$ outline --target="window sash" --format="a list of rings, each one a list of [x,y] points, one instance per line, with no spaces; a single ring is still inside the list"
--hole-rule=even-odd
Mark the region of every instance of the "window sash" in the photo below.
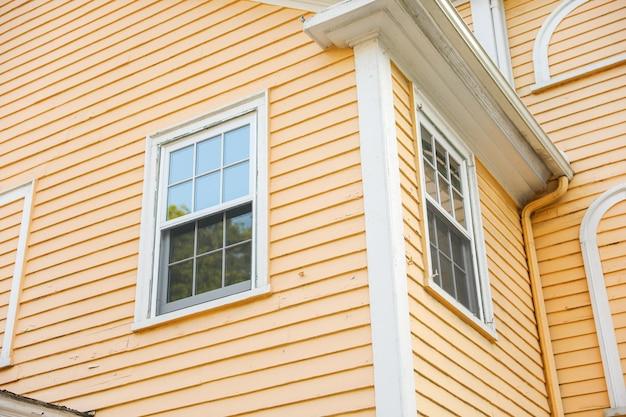
[[[471,155],[459,152],[440,132],[423,113],[418,113],[421,117],[417,117],[418,125],[419,159],[421,168],[422,182],[422,194],[425,198],[424,202],[425,206],[423,212],[426,216],[424,220],[426,224],[427,238],[428,267],[430,271],[429,281],[447,296],[449,296],[459,308],[465,311],[469,315],[483,321],[485,320],[485,313],[483,289],[484,282],[481,278],[481,272],[478,268],[478,250],[476,245],[472,202],[469,175],[469,168],[468,160],[472,159]],[[474,290],[477,300],[477,312],[472,311],[464,305],[453,295],[449,294],[443,287],[435,282],[433,278],[433,255],[430,248],[431,231],[429,230],[427,210],[428,205],[440,215],[444,217],[455,230],[469,241]],[[460,163],[461,183],[466,226],[461,225],[446,209],[427,192],[426,187],[425,168],[426,160],[422,144],[422,125],[432,137],[431,145],[436,142],[451,156]],[[433,151],[436,166],[436,150],[433,145]],[[437,180],[437,191],[439,194],[439,185]],[[436,169],[436,175],[440,175]]]
[[[257,227],[258,223],[256,194],[257,190],[257,139],[258,113],[255,109],[244,114],[231,119],[222,121],[206,129],[180,136],[159,145],[158,154],[158,175],[156,187],[157,204],[155,208],[156,214],[156,227],[154,239],[152,277],[150,308],[154,315],[160,315],[187,307],[241,292],[257,288]],[[206,292],[168,303],[164,297],[168,280],[163,273],[163,264],[168,255],[164,248],[164,235],[174,228],[183,224],[196,221],[202,218],[221,213],[245,204],[250,204],[252,212],[251,271],[250,280]],[[217,205],[189,213],[171,220],[167,220],[166,213],[168,187],[170,156],[172,152],[243,126],[250,124],[248,182],[248,194],[227,202],[221,202]],[[223,178],[221,178],[220,191],[220,197],[222,194]],[[195,173],[195,145],[193,161]],[[196,197],[192,188],[192,199]],[[223,171],[224,167],[222,163],[219,169]],[[196,176],[192,176],[193,182]]]

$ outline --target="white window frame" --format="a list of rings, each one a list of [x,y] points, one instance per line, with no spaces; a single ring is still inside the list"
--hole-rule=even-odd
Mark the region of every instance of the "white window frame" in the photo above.
[[[8,190],[0,194],[0,207],[12,202],[23,199],[22,213],[12,277],[10,293],[4,332],[0,354],[0,368],[12,365],[12,349],[14,340],[18,306],[24,272],[24,264],[31,217],[34,186],[34,180],[19,186]]]
[[[426,256],[425,269],[426,267],[425,286],[430,293],[446,305],[462,319],[471,325],[490,340],[495,341],[497,337],[487,263],[476,171],[474,155],[460,137],[439,115],[416,88],[415,90],[416,128],[416,141],[417,153],[416,158],[419,168],[420,197],[422,204],[422,217],[424,225],[424,236],[423,245]],[[465,188],[465,207],[467,227],[465,235],[470,235],[474,272],[474,276],[480,313],[478,317],[434,282],[431,264],[430,239],[427,210],[427,203],[431,198],[426,191],[425,173],[423,160],[420,125],[423,124],[427,129],[449,153],[461,161],[462,184]],[[438,211],[454,224],[458,223],[444,210]],[[439,203],[431,201],[435,206],[439,210]]]
[[[267,167],[268,162],[267,151],[267,95],[265,91],[250,98],[209,114],[147,137],[145,159],[143,196],[138,273],[136,296],[134,331],[225,305],[269,293],[267,240],[268,236],[268,221],[267,196],[268,192]],[[157,299],[159,282],[161,230],[164,225],[168,228],[235,207],[248,201],[252,203],[253,211],[252,272],[251,289],[157,315]],[[220,205],[188,214],[168,221],[164,221],[164,210],[167,188],[159,184],[160,178],[167,178],[168,164],[161,161],[169,161],[168,155],[175,150],[209,137],[216,131],[225,131],[234,126],[243,124],[242,119],[250,122],[253,139],[250,151],[250,180],[249,195]]]

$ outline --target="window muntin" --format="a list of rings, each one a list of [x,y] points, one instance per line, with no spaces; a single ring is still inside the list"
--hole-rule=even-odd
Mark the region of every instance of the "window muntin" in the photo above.
[[[252,289],[254,283],[255,199],[254,155],[256,139],[255,115],[251,114],[228,121],[205,131],[178,139],[162,146],[160,178],[155,271],[158,283],[153,312],[161,314]]]
[[[424,176],[430,259],[430,266],[433,283],[477,318],[483,319],[480,288],[478,282],[475,241],[472,226],[472,217],[469,193],[467,159],[461,156],[433,126],[422,122],[419,129],[420,135]]]

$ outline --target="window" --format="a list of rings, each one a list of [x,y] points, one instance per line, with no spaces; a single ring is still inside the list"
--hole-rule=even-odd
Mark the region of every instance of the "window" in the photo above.
[[[138,285],[138,300],[137,321],[141,322],[158,316],[168,318],[233,301],[267,290],[265,261],[266,193],[265,167],[264,101],[260,98],[150,137],[149,137],[142,225],[142,247],[140,267],[144,285]]]
[[[425,215],[427,219],[427,236],[429,259],[429,285],[443,297],[475,320],[477,319],[483,323],[493,321],[485,312],[483,302],[486,292],[486,280],[480,277],[486,273],[480,264],[479,259],[482,255],[482,235],[475,230],[480,227],[479,212],[476,195],[472,156],[464,149],[459,151],[426,117],[420,116],[419,131],[425,195]]]

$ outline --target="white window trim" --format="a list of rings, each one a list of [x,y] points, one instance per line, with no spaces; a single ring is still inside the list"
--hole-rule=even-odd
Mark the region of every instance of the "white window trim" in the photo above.
[[[502,0],[471,0],[471,12],[474,31],[474,35],[499,69],[502,74],[512,87],[514,83],[506,23]]]
[[[134,322],[132,329],[137,331],[186,316],[266,294],[270,292],[268,273],[268,173],[267,166],[268,162],[267,139],[268,135],[267,92],[263,92],[214,112],[151,135],[146,138],[143,199],[140,234],[139,258]],[[254,252],[256,276],[253,276],[251,289],[246,291],[187,307],[167,313],[156,315],[156,296],[158,277],[155,269],[157,260],[155,254],[157,222],[159,218],[156,208],[161,207],[157,202],[162,197],[158,195],[159,170],[162,165],[159,160],[162,146],[256,111],[256,155],[250,155],[251,171],[256,164],[256,190],[251,186],[251,193],[256,192],[254,220],[255,224],[255,242]]]
[[[626,63],[626,53],[618,54],[567,72],[552,77],[550,73],[548,52],[551,38],[554,32],[563,19],[570,13],[589,0],[562,0],[559,4],[545,20],[536,37],[533,49],[533,60],[535,80],[535,84],[532,88],[532,93],[537,93],[546,89],[583,76],[624,63]]]
[[[580,241],[592,308],[601,355],[611,410],[607,410],[606,415],[620,415],[619,412],[626,413],[626,390],[620,358],[609,302],[602,265],[597,242],[597,230],[600,222],[606,212],[618,202],[626,200],[626,182],[611,188],[595,200],[587,210],[581,224],[580,233]]]
[[[417,125],[416,130],[417,134],[416,141],[417,153],[416,160],[419,166],[420,195],[422,210],[422,217],[424,224],[424,236],[423,245],[425,249],[426,261],[425,285],[427,290],[446,305],[456,314],[490,340],[497,341],[497,335],[489,277],[478,190],[478,184],[473,153],[444,119],[440,117],[429,102],[418,89],[414,88],[415,105]],[[423,123],[428,126],[434,135],[438,129],[448,143],[443,144],[448,148],[452,147],[464,162],[465,185],[467,186],[467,195],[469,206],[465,209],[470,211],[468,218],[473,235],[472,241],[478,299],[482,318],[477,317],[463,305],[434,282],[430,260],[431,260],[429,233],[427,221],[427,212],[426,201],[428,197],[425,192],[426,187],[424,167],[422,157],[421,137],[419,130],[419,123]]]
[[[4,367],[12,365],[12,349],[14,340],[18,306],[24,272],[25,255],[30,224],[33,198],[34,185],[35,181],[33,180],[22,185],[6,191],[0,194],[0,205],[4,205],[22,199],[24,200],[23,205],[21,223],[19,231],[15,262],[14,263],[8,307],[2,344],[2,349],[0,352],[0,367]]]

